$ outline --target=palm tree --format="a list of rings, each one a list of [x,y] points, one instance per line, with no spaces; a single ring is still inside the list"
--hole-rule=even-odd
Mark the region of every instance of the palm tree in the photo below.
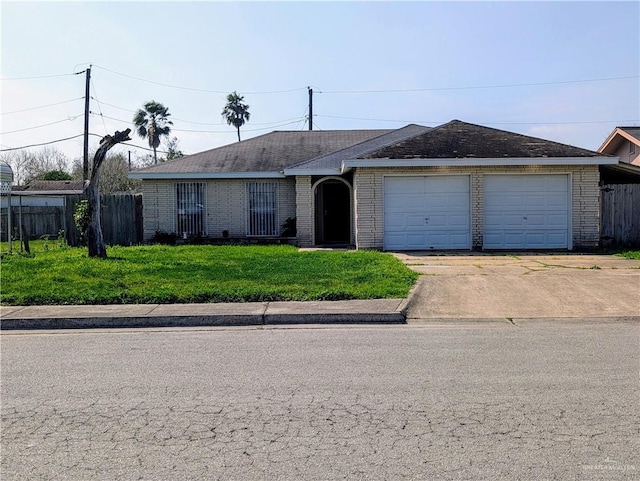
[[[222,111],[222,115],[228,125],[234,125],[237,129],[238,137],[238,141],[240,141],[240,127],[244,125],[250,119],[249,105],[243,103],[244,97],[239,95],[234,91],[226,96],[227,103]]]
[[[148,139],[149,146],[153,148],[154,158],[154,164],[158,163],[156,148],[159,147],[162,136],[169,136],[171,130],[170,126],[174,124],[167,118],[171,115],[168,111],[168,108],[153,100],[144,104],[143,109],[139,109],[134,116],[133,121],[137,133],[140,137]]]

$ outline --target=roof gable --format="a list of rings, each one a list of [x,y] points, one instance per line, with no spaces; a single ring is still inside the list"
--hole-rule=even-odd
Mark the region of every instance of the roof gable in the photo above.
[[[346,159],[352,159],[383,147],[429,131],[432,128],[414,124],[410,124],[402,128],[394,130],[352,146],[324,155],[296,165],[289,168],[290,171],[301,170],[319,171],[322,170],[340,170],[342,166],[342,161]]]
[[[429,131],[358,157],[360,159],[375,159],[379,158],[398,159],[445,159],[468,158],[489,158],[493,159],[504,158],[577,157],[601,157],[599,153],[593,151],[551,141],[483,126],[468,123],[457,120],[453,120]]]
[[[640,146],[640,127],[616,127],[599,148],[597,152],[613,155],[624,141],[629,141],[636,145]]]

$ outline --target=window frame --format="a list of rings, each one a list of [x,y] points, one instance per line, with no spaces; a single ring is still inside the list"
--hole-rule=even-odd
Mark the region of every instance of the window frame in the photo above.
[[[174,182],[175,206],[175,231],[181,237],[186,238],[192,236],[207,236],[207,208],[206,200],[207,184],[204,182]],[[194,209],[194,212],[186,213],[180,211]],[[181,196],[186,198],[181,200]]]
[[[247,237],[278,237],[280,234],[279,217],[279,187],[278,182],[268,181],[252,181],[246,183],[246,229]],[[257,199],[256,196],[262,196],[262,199]],[[259,216],[264,216],[261,218],[256,218]]]

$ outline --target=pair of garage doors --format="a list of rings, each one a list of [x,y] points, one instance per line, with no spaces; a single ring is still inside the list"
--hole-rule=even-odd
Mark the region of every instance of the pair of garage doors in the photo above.
[[[412,176],[385,177],[384,206],[384,246],[385,250],[470,249],[472,222],[470,177],[466,175]],[[569,248],[569,177],[564,174],[535,175],[484,175],[484,202],[483,249],[500,249]]]

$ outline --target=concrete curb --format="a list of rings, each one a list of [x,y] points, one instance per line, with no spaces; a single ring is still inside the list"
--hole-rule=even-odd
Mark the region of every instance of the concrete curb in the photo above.
[[[285,302],[233,304],[138,305],[124,306],[57,306],[5,307],[0,324],[1,331],[16,330],[97,329],[187,327],[248,326],[310,324],[406,324],[406,312],[403,299],[378,299],[363,301]]]

